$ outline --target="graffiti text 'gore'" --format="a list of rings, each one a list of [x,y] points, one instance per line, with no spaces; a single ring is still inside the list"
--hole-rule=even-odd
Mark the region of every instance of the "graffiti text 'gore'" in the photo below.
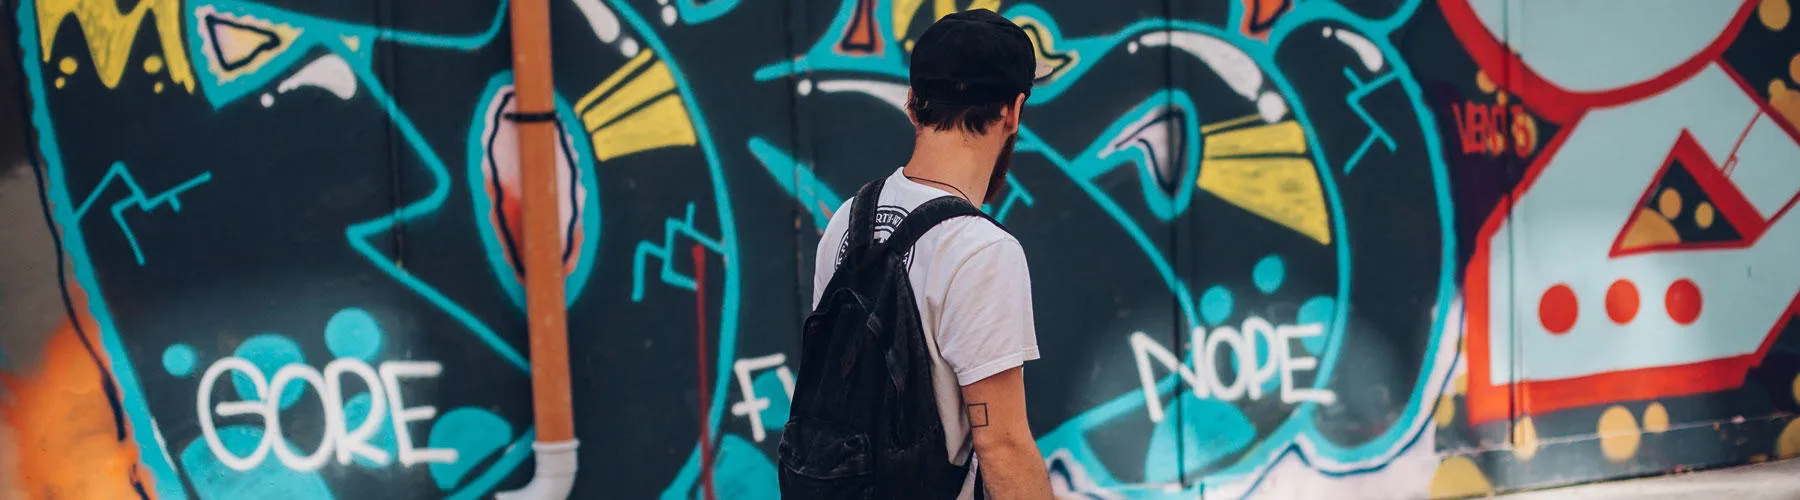
[[[433,419],[438,413],[433,406],[406,407],[401,395],[400,379],[435,377],[443,370],[438,362],[383,362],[378,370],[355,358],[340,358],[328,363],[322,372],[304,364],[289,364],[282,367],[270,379],[252,362],[238,357],[227,357],[212,364],[201,379],[196,401],[203,436],[209,448],[222,463],[236,471],[249,471],[260,465],[272,451],[284,466],[301,472],[322,469],[334,455],[339,464],[348,465],[355,456],[385,466],[389,460],[387,452],[370,444],[385,420],[391,421],[399,463],[404,466],[426,463],[455,463],[458,457],[457,451],[449,449],[414,449],[407,422]],[[295,382],[309,384],[315,389],[323,404],[325,420],[323,440],[311,454],[302,456],[283,441],[279,418],[283,389]],[[219,417],[255,415],[263,420],[262,436],[255,449],[246,456],[239,456],[225,446],[219,436],[214,419],[215,411]],[[351,430],[347,421],[342,387],[345,374],[358,376],[371,393],[371,406],[366,417]],[[235,371],[247,377],[255,390],[256,400],[224,402],[212,405],[214,383],[228,371]],[[390,407],[392,419],[384,419]]]

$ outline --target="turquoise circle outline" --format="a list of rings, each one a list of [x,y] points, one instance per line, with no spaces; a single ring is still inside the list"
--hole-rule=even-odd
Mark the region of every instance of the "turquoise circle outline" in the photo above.
[[[477,228],[480,232],[486,259],[509,299],[522,310],[525,306],[525,294],[522,282],[507,259],[507,253],[497,237],[503,237],[489,218],[494,206],[484,187],[487,180],[483,172],[483,161],[486,151],[482,133],[486,125],[488,107],[501,90],[513,83],[513,73],[509,69],[491,77],[478,102],[489,103],[477,107],[468,136],[466,161],[470,194]],[[592,272],[602,235],[601,220],[602,201],[591,144],[585,134],[576,134],[569,131],[585,131],[568,102],[560,94],[556,96],[557,117],[563,133],[569,135],[582,185],[591,196],[582,215],[582,242],[577,266],[565,279],[565,304],[572,306],[582,293]]]

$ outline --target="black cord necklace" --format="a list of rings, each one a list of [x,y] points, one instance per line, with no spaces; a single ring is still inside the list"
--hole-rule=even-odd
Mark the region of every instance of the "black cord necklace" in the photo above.
[[[953,185],[941,181],[909,175],[902,174],[908,179],[921,182],[928,182],[944,186],[954,190],[966,200],[973,200],[969,197],[962,190]]]

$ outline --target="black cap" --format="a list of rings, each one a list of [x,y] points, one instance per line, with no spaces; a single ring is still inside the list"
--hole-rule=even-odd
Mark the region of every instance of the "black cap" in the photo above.
[[[1020,94],[1029,94],[1036,72],[1035,49],[1024,30],[1009,20],[987,9],[978,9],[950,14],[929,26],[916,42],[911,55],[910,82],[915,97],[922,101],[968,105],[1008,101]]]

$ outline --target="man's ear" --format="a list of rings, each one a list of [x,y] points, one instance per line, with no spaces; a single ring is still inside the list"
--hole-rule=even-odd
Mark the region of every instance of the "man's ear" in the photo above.
[[[911,124],[916,128],[919,126],[919,122],[914,110],[916,107],[914,92],[909,88],[907,94],[905,114],[906,114]]]
[[[1020,93],[1012,102],[1009,110],[1005,113],[1004,120],[1004,129],[1010,133],[1016,133],[1022,120],[1022,111],[1027,99],[1027,95]]]

